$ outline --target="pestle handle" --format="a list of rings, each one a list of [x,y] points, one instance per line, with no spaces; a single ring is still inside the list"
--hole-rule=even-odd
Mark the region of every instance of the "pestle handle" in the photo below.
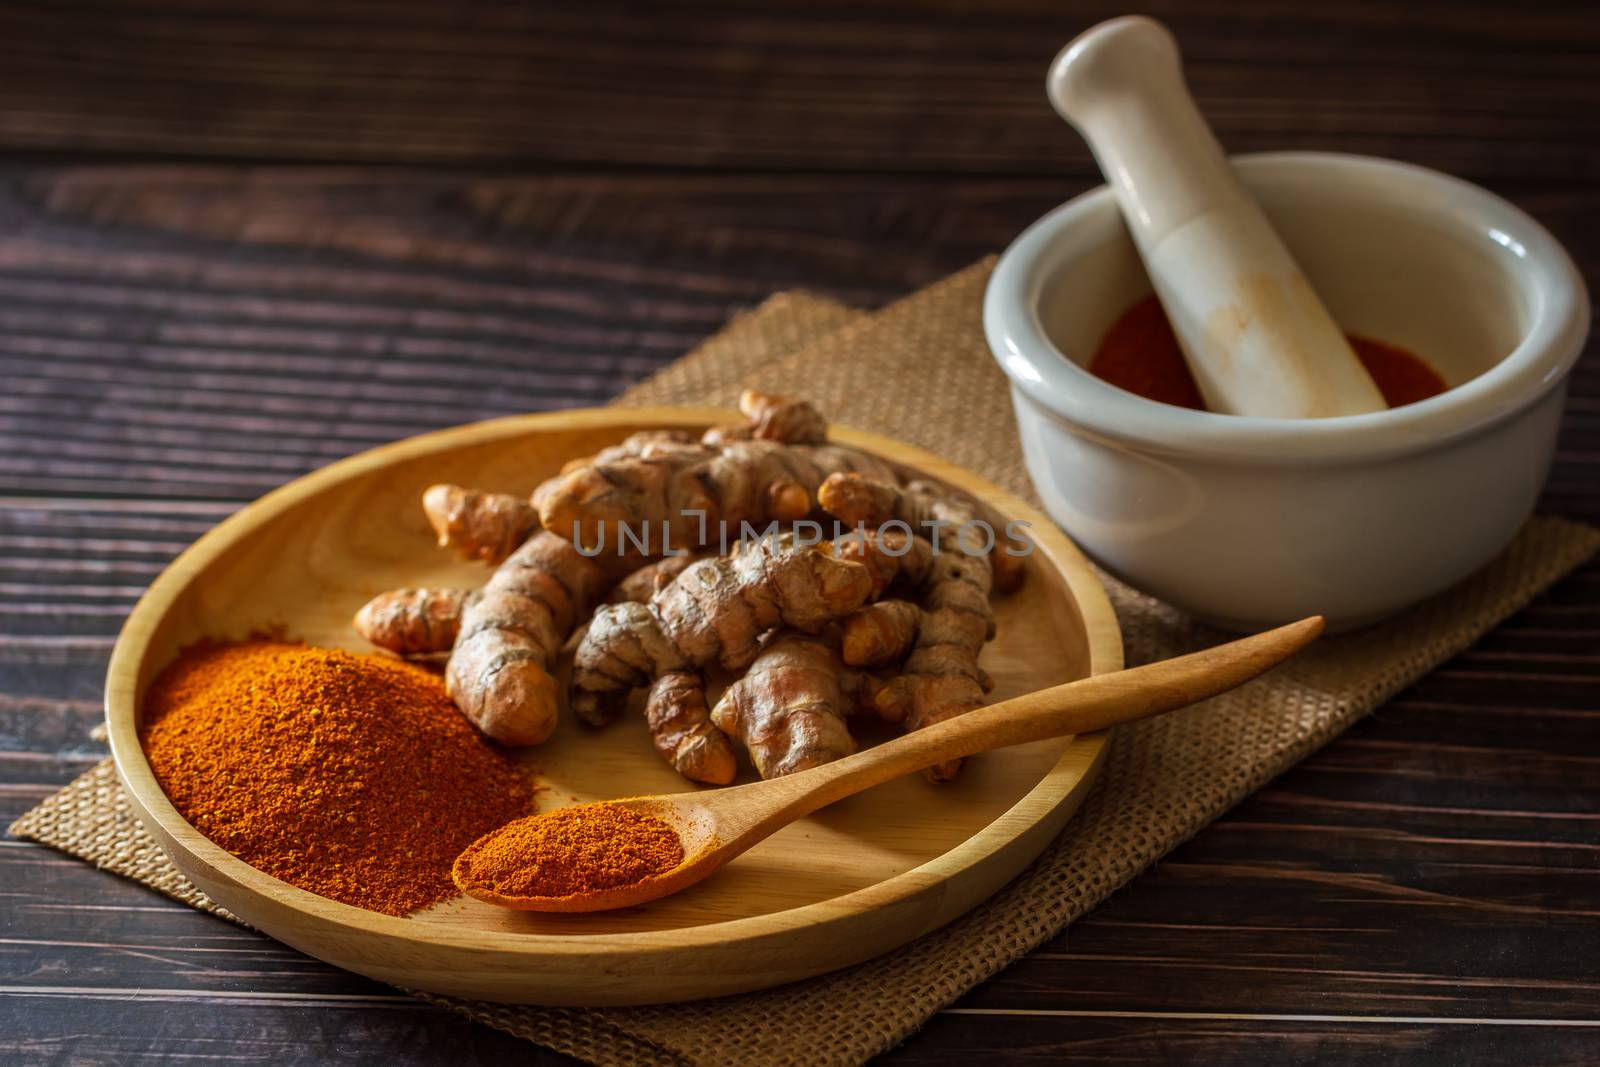
[[[1386,403],[1347,341],[1251,195],[1244,189],[1184,84],[1176,41],[1160,23],[1138,15],[1101,22],[1071,42],[1053,62],[1046,87],[1054,108],[1084,135],[1112,189],[1210,410],[1263,417],[1314,418],[1384,410]]]

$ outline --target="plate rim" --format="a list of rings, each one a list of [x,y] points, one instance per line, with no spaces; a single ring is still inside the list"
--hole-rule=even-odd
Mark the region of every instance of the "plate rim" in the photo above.
[[[207,838],[178,812],[157,782],[144,755],[137,728],[137,684],[141,664],[164,615],[199,573],[232,544],[292,505],[344,481],[436,451],[547,431],[602,430],[620,426],[694,428],[737,420],[738,414],[722,408],[649,406],[589,408],[509,416],[440,429],[369,449],[309,472],[247,504],[202,535],[167,565],[136,603],[115,641],[106,676],[104,703],[114,767],[138,817],[169,852],[171,841],[217,877],[314,921],[407,943],[465,948],[486,947],[530,956],[635,954],[759,940],[796,928],[814,927],[831,917],[901,905],[974,867],[1045,820],[1073,797],[1074,789],[1059,783],[1068,774],[1091,783],[1104,760],[1108,733],[1076,736],[1032,789],[965,841],[909,870],[838,896],[783,910],[691,926],[598,934],[484,931],[387,915],[322,897],[254,868]],[[1091,676],[1123,667],[1123,635],[1105,590],[1082,551],[1039,510],[1006,489],[918,447],[875,433],[837,425],[830,427],[830,441],[859,447],[965,490],[1008,517],[1029,519],[1031,537],[1050,555],[1084,622]],[[1001,829],[1020,814],[1028,819],[1021,829]]]

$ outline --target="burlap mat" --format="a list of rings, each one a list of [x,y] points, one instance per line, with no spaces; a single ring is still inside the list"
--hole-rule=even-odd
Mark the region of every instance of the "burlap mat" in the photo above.
[[[545,1009],[426,998],[490,1025],[597,1063],[853,1064],[895,1045],[955,998],[1049,938],[1203,826],[1510,614],[1600,547],[1600,530],[1557,519],[1534,519],[1501,558],[1458,588],[1384,625],[1322,642],[1281,669],[1227,696],[1119,732],[1098,785],[1060,839],[1016,881],[963,918],[897,952],[832,975],[756,994],[671,1006],[597,1010]],[[728,403],[746,383],[807,395],[840,421],[919,444],[1030,498],[1004,379],[987,354],[980,328],[980,300],[990,265],[985,261],[872,316],[805,295],[783,294],[738,320],[700,349],[621,398],[625,404]],[[180,876],[134,820],[107,761],[40,805],[12,826],[12,833],[57,847],[200,908],[219,910]],[[1108,579],[1132,665],[1214,643],[1222,636]]]

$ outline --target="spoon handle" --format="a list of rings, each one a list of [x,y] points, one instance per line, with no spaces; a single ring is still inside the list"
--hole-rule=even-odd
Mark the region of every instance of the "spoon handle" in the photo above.
[[[1089,733],[1183,707],[1227,691],[1270,669],[1309,644],[1324,629],[1322,616],[1313,617],[1195,653],[1123,671],[1091,677],[1016,697],[905,735],[791,779],[799,787],[784,808],[784,819],[793,818],[875,785],[940,763],[993,749],[1067,735]]]

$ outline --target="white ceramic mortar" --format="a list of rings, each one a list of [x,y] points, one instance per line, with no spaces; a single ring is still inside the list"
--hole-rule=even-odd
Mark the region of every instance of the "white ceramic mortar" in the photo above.
[[[1324,153],[1277,153],[1237,158],[1237,170],[1343,329],[1410,349],[1443,375],[1451,389],[1421,403],[1371,414],[1308,420],[1262,419],[1197,412],[1146,400],[1092,377],[1086,368],[1104,331],[1151,287],[1109,190],[1102,187],[1064,204],[1035,223],[1005,251],[989,284],[984,313],[989,345],[1010,380],[1027,467],[1049,513],[1101,564],[1137,587],[1229,629],[1257,628],[1320,612],[1343,630],[1385,617],[1452,585],[1499,553],[1529,515],[1549,470],[1569,370],[1588,334],[1589,304],[1580,275],[1558,243],[1527,214],[1479,187],[1423,168],[1372,158]]]

